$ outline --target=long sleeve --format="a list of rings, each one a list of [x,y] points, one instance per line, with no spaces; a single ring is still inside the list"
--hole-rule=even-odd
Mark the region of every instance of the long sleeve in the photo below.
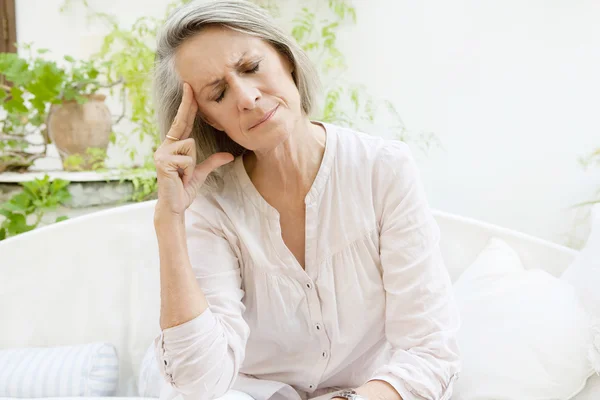
[[[233,248],[234,244],[227,240],[222,230],[207,222],[201,212],[193,211],[193,205],[186,213],[186,222],[187,242],[190,261],[196,277],[209,305],[207,310],[192,320],[177,326],[163,330],[155,340],[154,344],[160,373],[171,386],[170,395],[161,398],[172,398],[179,394],[183,394],[184,398],[205,399],[213,399],[222,396],[233,386],[244,358],[249,329],[242,316],[245,309],[242,300],[244,293],[241,287],[240,267],[238,257]]]
[[[378,368],[372,378],[390,383],[405,400],[448,400],[452,393],[452,385],[460,370],[460,363],[456,335],[460,323],[458,311],[454,301],[450,280],[439,247],[440,231],[429,208],[416,164],[406,144],[398,142],[384,149],[379,162],[379,171],[375,171],[374,183],[375,203],[379,211],[380,231],[380,254],[386,299],[385,335],[394,352],[389,363]]]

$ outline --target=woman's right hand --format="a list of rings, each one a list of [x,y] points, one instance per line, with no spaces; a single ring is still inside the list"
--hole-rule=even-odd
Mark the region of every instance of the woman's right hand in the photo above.
[[[198,105],[194,98],[192,90],[188,83],[184,83],[182,100],[176,116],[167,135],[175,139],[167,137],[154,153],[154,160],[157,174],[158,192],[158,198],[156,210],[169,216],[178,217],[183,217],[184,212],[191,204],[210,173],[221,166],[233,161],[234,157],[229,153],[217,153],[210,156],[200,164],[196,165],[196,151],[195,140],[190,136],[198,109]]]

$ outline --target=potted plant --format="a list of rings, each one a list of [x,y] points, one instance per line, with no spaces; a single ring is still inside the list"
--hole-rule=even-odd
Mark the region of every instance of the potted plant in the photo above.
[[[0,53],[0,73],[4,78],[5,84],[0,87],[0,106],[6,114],[1,121],[0,146],[0,172],[7,170],[26,170],[37,159],[46,155],[47,144],[53,142],[57,148],[66,170],[97,168],[99,157],[103,162],[111,135],[112,117],[108,108],[104,102],[105,96],[97,92],[105,86],[100,80],[106,67],[105,63],[76,60],[69,56],[65,56],[63,65],[44,58],[45,48],[34,52],[29,44],[23,48],[29,56],[23,57],[14,53]],[[40,133],[43,142],[34,142],[31,138]],[[36,146],[44,146],[42,151]]]

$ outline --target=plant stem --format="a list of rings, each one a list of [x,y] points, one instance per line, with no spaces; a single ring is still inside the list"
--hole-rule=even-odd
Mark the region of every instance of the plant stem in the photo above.
[[[125,117],[126,113],[127,99],[126,95],[127,93],[125,88],[122,89],[121,94],[122,112],[121,114],[116,120],[114,123],[115,125],[119,123]]]

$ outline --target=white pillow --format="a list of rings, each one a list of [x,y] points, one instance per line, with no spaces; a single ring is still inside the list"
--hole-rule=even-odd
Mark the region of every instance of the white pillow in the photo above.
[[[118,382],[118,359],[115,347],[106,343],[93,343],[73,346],[20,348],[0,350],[0,397],[25,398],[91,396],[114,396],[117,390]]]
[[[589,378],[584,389],[571,400],[600,400],[600,376],[596,374]]]
[[[462,400],[478,400],[487,399],[516,400],[543,399],[568,400],[583,388],[587,379],[593,372],[588,356],[592,343],[590,319],[578,300],[571,286],[541,270],[525,270],[516,252],[500,239],[493,237],[471,266],[463,273],[454,286],[455,293],[462,320],[462,327],[457,337],[463,360],[463,370],[454,388],[455,398]]]
[[[596,204],[591,211],[591,230],[590,235],[584,247],[575,260],[567,269],[560,278],[574,287],[584,306],[595,322],[597,333],[599,338],[596,344],[596,351],[591,352],[590,356],[596,369],[600,371],[600,204]]]

